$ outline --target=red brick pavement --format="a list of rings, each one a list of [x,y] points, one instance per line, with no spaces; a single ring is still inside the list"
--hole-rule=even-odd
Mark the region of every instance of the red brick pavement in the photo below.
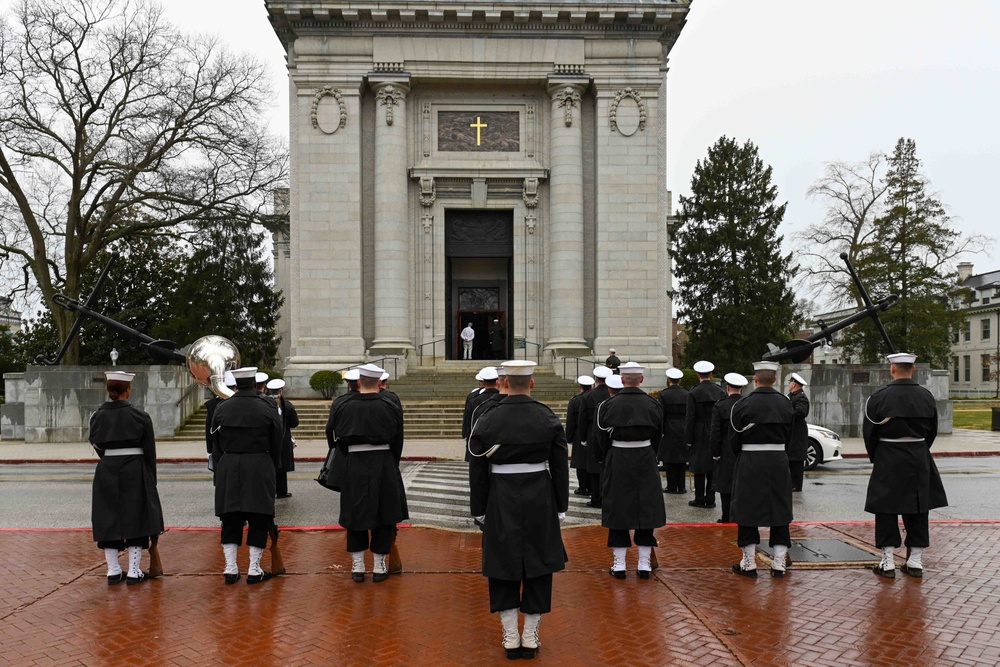
[[[478,573],[480,534],[410,527],[399,536],[406,572],[381,584],[351,582],[343,531],[285,531],[281,539],[288,575],[257,586],[221,584],[222,557],[217,531],[169,531],[160,539],[166,577],[131,587],[105,585],[103,557],[85,532],[1,532],[0,665],[384,665],[508,665],[499,646],[499,620],[489,614],[485,579]],[[785,580],[770,579],[762,564],[759,580],[740,579],[727,570],[738,557],[734,527],[668,527],[658,531],[661,568],[649,582],[636,579],[632,549],[627,581],[616,581],[605,573],[610,560],[604,531],[594,526],[563,531],[570,560],[568,570],[555,577],[553,612],[542,619],[540,661],[560,665],[990,665],[1000,664],[1000,591],[996,582],[1000,525],[948,523],[932,525],[933,548],[925,555],[926,578],[885,580],[859,567],[793,571]],[[870,545],[872,525],[795,525],[795,536],[843,538]]]

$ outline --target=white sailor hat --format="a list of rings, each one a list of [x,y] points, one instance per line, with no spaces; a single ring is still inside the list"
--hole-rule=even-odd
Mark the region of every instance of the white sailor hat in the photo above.
[[[268,374],[263,372],[256,372],[255,375],[255,382],[258,384],[266,383],[269,378]]]
[[[776,362],[765,361],[753,362],[753,367],[755,372],[760,371],[772,371],[777,372],[780,368],[780,364]]]
[[[502,367],[505,369],[508,376],[531,376],[536,366],[536,362],[525,360],[513,360],[509,361],[503,362]]]
[[[748,380],[744,376],[737,373],[728,373],[724,375],[724,380],[727,385],[740,388],[744,387],[748,384]]]
[[[619,371],[622,374],[643,374],[645,369],[643,366],[636,362],[630,361],[620,366]]]
[[[282,389],[286,384],[284,380],[279,378],[275,378],[266,383],[266,388],[270,390],[278,390]]]
[[[609,348],[609,352],[612,354],[616,354],[616,349],[612,347],[613,348]]]
[[[916,362],[916,355],[911,353],[896,353],[888,355],[886,357],[890,364],[911,364]]]
[[[481,369],[477,377],[482,381],[492,381],[498,378],[497,368],[490,366]]]
[[[257,372],[257,367],[244,367],[233,370],[232,373],[235,380],[245,379],[255,379]]]
[[[386,381],[390,378],[390,374],[386,371],[383,371],[383,372],[380,377],[381,382],[382,381]]]
[[[224,374],[224,382],[225,386],[230,387],[236,387],[236,380],[232,372],[227,370]]]
[[[380,379],[385,370],[374,364],[365,364],[358,369],[360,376],[371,378]]]
[[[474,379],[480,382],[484,381],[483,380],[482,376],[481,378],[481,373],[477,372],[475,376],[474,375]]]
[[[593,377],[600,379],[605,379],[613,375],[613,371],[605,366],[596,366],[592,372]]]
[[[586,375],[582,375],[577,378],[577,384],[587,386],[592,386],[595,382],[594,378],[590,376]]]
[[[360,374],[358,368],[353,368],[342,372],[342,378],[346,381],[353,381],[355,382],[359,380]]]
[[[106,381],[116,381],[131,382],[135,376],[135,374],[121,371],[105,371]]]
[[[714,364],[708,361],[702,360],[694,363],[693,369],[696,373],[703,374],[708,374],[713,372],[715,368]]]
[[[790,376],[790,380],[795,382],[801,386],[806,386],[809,384],[802,378],[803,377],[794,371]]]
[[[498,366],[494,368],[497,374],[498,378],[500,377],[504,377],[508,375],[506,368],[505,369],[501,363],[501,366]]]
[[[666,375],[669,379],[678,380],[683,378],[683,371],[677,368],[670,368],[666,370]]]
[[[624,386],[620,375],[613,375],[606,379],[606,384],[609,388],[618,390],[623,389]]]

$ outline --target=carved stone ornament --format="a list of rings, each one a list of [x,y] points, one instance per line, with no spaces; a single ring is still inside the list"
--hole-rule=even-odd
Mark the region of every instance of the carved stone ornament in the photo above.
[[[644,131],[647,115],[647,110],[639,92],[632,88],[626,88],[616,92],[609,111],[610,123],[612,130],[625,134],[619,129],[617,119],[618,110],[619,106],[624,99],[630,98],[635,102],[638,109],[639,116],[638,121],[638,131]]]
[[[534,234],[537,221],[537,215],[534,210],[531,210],[526,213],[525,218],[525,222],[527,230],[530,236]]]
[[[534,208],[538,205],[539,199],[538,185],[539,183],[538,178],[524,178],[523,201],[528,208]]]
[[[557,106],[565,108],[565,125],[568,127],[572,126],[573,112],[573,108],[579,106],[581,98],[579,93],[569,85],[554,96],[554,100],[559,104]]]
[[[436,199],[436,190],[435,179],[432,177],[420,177],[420,202],[423,207],[429,207],[433,205]]]
[[[342,91],[332,86],[326,86],[318,91],[314,96],[311,107],[311,115],[310,113],[312,127],[326,134],[333,134],[339,129],[343,129],[347,123],[347,105],[343,98]],[[337,127],[329,130],[322,128],[319,121],[319,106],[321,101],[328,96],[333,97],[336,101],[339,107],[339,123]]]
[[[397,106],[399,101],[404,97],[403,92],[392,85],[387,85],[378,91],[377,96],[378,103],[386,107],[386,124],[390,126],[393,125],[393,107]]]

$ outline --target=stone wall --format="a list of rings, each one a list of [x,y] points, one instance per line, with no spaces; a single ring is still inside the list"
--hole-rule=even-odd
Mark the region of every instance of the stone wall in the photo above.
[[[787,393],[788,378],[792,372],[798,372],[809,384],[805,390],[811,405],[808,422],[828,428],[845,437],[861,437],[865,403],[870,395],[877,389],[892,381],[888,365],[794,365],[782,367],[782,391]],[[949,397],[949,385],[948,372],[944,370],[932,370],[927,366],[918,364],[915,378],[918,383],[930,390],[937,400],[939,419],[939,434],[950,434],[953,430],[953,404]]]
[[[82,442],[88,440],[90,415],[106,400],[104,369],[95,367],[53,367],[31,366],[22,374],[5,374],[7,397],[15,397],[19,400],[3,405],[1,437],[5,440],[22,438],[29,443]],[[179,366],[139,366],[119,369],[124,371],[136,373],[130,402],[150,414],[156,437],[172,436],[179,425],[200,405],[203,393],[185,369]]]

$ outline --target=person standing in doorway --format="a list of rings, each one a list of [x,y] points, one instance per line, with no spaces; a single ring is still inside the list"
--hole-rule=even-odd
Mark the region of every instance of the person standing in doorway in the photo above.
[[[463,360],[471,360],[473,357],[473,345],[475,334],[472,323],[470,321],[462,331],[461,330],[460,337],[463,342]]]
[[[501,359],[505,356],[506,342],[506,337],[504,328],[498,319],[494,319],[493,326],[490,336],[491,350],[493,358],[497,359]]]

